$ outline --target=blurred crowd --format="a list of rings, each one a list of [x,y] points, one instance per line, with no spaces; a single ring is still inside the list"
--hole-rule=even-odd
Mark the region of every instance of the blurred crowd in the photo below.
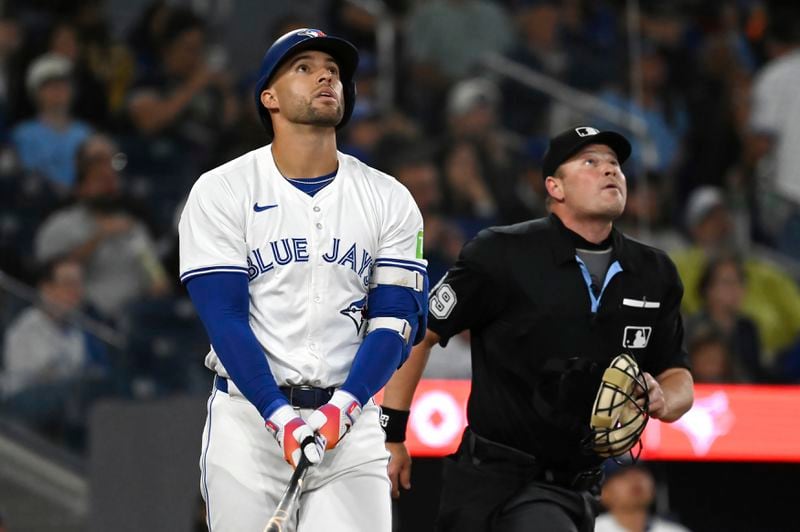
[[[340,132],[339,148],[396,177],[411,191],[425,218],[425,254],[434,284],[455,260],[463,243],[488,225],[513,223],[546,215],[540,163],[549,135],[580,123],[619,130],[634,140],[634,156],[625,167],[629,188],[628,208],[618,225],[630,235],[669,251],[685,284],[684,310],[687,347],[697,382],[800,383],[800,149],[800,9],[790,3],[755,0],[644,2],[634,18],[621,0],[544,0],[396,0],[383,2],[395,28],[393,101],[386,103],[384,59],[378,49],[380,21],[353,1],[318,1],[314,24],[359,46],[358,97],[351,123]],[[143,1],[136,19],[124,33],[112,30],[112,16],[105,0],[5,2],[0,10],[0,271],[36,289],[39,305],[31,305],[0,284],[0,394],[3,414],[18,417],[80,450],[88,405],[103,395],[155,397],[176,393],[206,393],[211,378],[201,365],[208,341],[178,280],[176,220],[192,183],[202,172],[268,142],[256,114],[252,91],[258,64],[240,72],[233,68],[217,21],[188,2]],[[592,96],[646,125],[645,135],[500,75],[486,63],[489,52]],[[302,11],[266,18],[254,46],[261,51],[286,30],[313,25]],[[469,373],[468,342],[452,341],[447,364],[431,361],[430,376],[463,377]],[[120,342],[99,340],[73,318],[79,315],[115,330]]]

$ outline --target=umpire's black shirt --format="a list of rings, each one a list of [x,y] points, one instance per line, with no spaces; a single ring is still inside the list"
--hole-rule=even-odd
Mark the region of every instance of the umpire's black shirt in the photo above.
[[[550,467],[574,470],[598,464],[601,460],[582,451],[580,441],[586,434],[591,409],[602,371],[615,356],[623,352],[633,353],[642,370],[656,376],[670,367],[688,367],[683,345],[683,329],[679,310],[683,289],[676,268],[664,252],[632,240],[613,228],[610,238],[613,248],[611,262],[600,298],[592,295],[588,273],[575,254],[574,234],[554,215],[516,225],[486,229],[464,247],[457,262],[431,293],[428,327],[441,336],[443,346],[450,337],[468,328],[471,332],[472,386],[467,412],[469,425],[478,435],[532,454]]]

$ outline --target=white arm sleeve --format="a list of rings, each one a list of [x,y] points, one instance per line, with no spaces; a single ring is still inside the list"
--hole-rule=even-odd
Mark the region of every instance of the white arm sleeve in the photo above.
[[[245,238],[245,227],[246,211],[242,200],[238,200],[229,183],[221,177],[213,174],[204,174],[195,184],[190,193],[179,222],[180,276],[182,283],[197,275],[216,272],[241,272],[247,274],[247,246]]]

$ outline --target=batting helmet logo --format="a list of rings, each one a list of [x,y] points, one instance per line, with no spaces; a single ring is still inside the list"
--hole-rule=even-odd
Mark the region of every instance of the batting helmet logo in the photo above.
[[[303,28],[286,33],[272,44],[263,57],[254,93],[255,101],[261,121],[270,136],[274,134],[271,118],[269,112],[261,102],[261,94],[268,85],[270,80],[284,62],[297,53],[306,50],[316,50],[330,54],[339,66],[341,83],[343,87],[344,105],[343,117],[336,128],[340,130],[349,120],[355,104],[356,92],[354,77],[359,60],[358,51],[352,44],[343,39],[330,36],[319,30],[315,29]]]
[[[305,30],[301,30],[298,34],[299,35],[305,35],[311,37],[323,37],[327,35],[323,32],[319,30],[309,29]]]

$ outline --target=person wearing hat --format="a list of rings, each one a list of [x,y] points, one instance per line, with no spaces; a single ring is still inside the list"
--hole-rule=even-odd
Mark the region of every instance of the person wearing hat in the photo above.
[[[72,63],[64,57],[50,53],[41,56],[34,61],[28,69],[26,76],[26,87],[30,99],[34,102],[36,109],[36,117],[18,124],[11,132],[12,142],[24,171],[37,173],[55,185],[57,189],[65,192],[70,189],[76,179],[75,162],[78,148],[91,133],[90,126],[74,118],[71,113],[73,90],[70,79],[72,72]]]
[[[406,427],[402,424],[420,374],[432,347],[467,329],[471,331],[472,385],[467,408],[468,425],[457,453],[445,460],[438,528],[447,531],[515,531],[520,530],[593,531],[602,459],[590,446],[593,435],[589,423],[602,374],[615,357],[625,352],[636,360],[647,388],[648,398],[638,386],[633,393],[647,406],[649,416],[669,423],[678,420],[693,403],[693,384],[683,344],[683,328],[679,310],[683,289],[675,267],[665,253],[628,238],[613,226],[626,203],[626,180],[621,165],[631,154],[631,144],[620,134],[581,125],[551,139],[542,165],[551,215],[515,225],[489,228],[465,245],[455,265],[431,291],[427,335],[387,385],[383,404],[391,453],[390,475],[396,487],[400,480],[407,488],[410,463],[402,443]]]
[[[756,322],[761,343],[762,367],[780,373],[778,366],[781,353],[795,351],[800,344],[800,290],[795,279],[777,264],[754,253],[747,253],[747,247],[738,239],[733,207],[719,187],[701,186],[692,191],[688,198],[685,213],[685,224],[689,241],[687,246],[670,253],[686,289],[682,304],[684,315],[691,316],[700,311],[703,303],[700,288],[702,275],[709,261],[718,256],[733,252],[741,255],[746,283],[742,301],[742,314]]]
[[[301,28],[283,35],[270,46],[262,61],[253,102],[271,142],[200,176],[190,193],[179,222],[181,276],[212,343],[205,365],[215,374],[204,435],[201,468],[208,529],[217,532],[263,531],[296,468],[301,473],[310,462],[297,514],[289,515],[281,530],[379,532],[391,531],[391,504],[388,459],[378,407],[372,399],[424,335],[428,285],[423,249],[423,218],[408,189],[392,177],[338,151],[336,133],[352,116],[356,95],[354,76],[359,55],[351,43],[315,29]]]
[[[601,503],[607,511],[597,518],[594,532],[689,532],[684,526],[651,513],[651,508],[655,503],[656,489],[655,480],[651,471],[641,462],[607,460],[603,467],[605,476],[601,494]]]

